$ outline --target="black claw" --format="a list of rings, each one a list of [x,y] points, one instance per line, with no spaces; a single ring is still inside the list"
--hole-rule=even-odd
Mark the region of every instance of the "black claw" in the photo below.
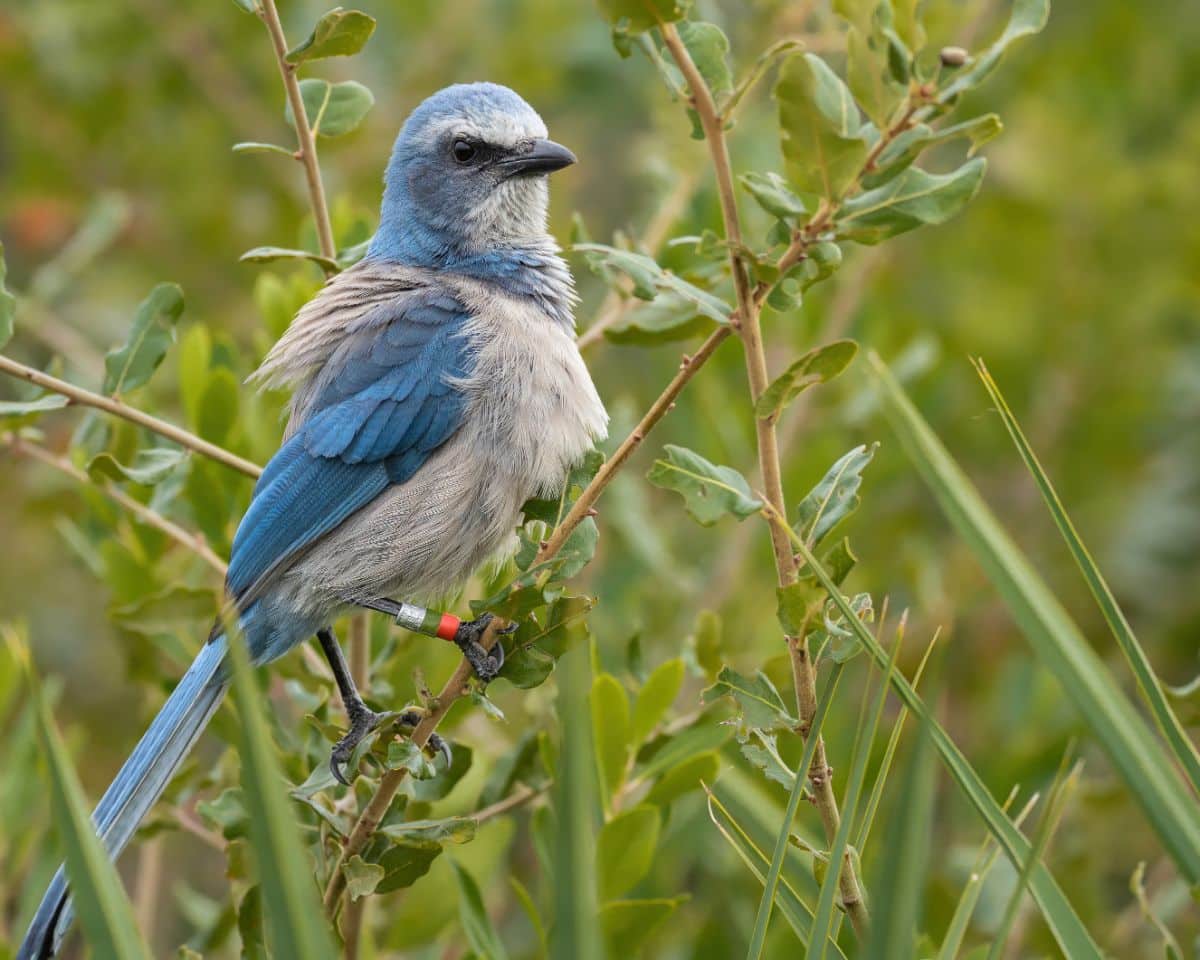
[[[344,737],[335,744],[330,756],[330,770],[335,779],[346,787],[351,783],[342,772],[342,768],[350,762],[356,749],[363,739],[368,735],[386,718],[388,714],[380,714],[363,707],[353,710],[350,715],[351,724],[350,729]]]
[[[494,618],[491,613],[485,613],[474,620],[460,623],[454,641],[470,664],[477,677],[486,684],[498,675],[504,665],[504,652],[501,644],[497,642],[489,652],[479,642],[489,624]],[[516,628],[514,624],[498,632],[507,634]]]

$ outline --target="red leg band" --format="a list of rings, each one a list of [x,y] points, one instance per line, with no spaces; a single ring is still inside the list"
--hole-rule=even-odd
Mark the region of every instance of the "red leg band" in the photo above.
[[[446,641],[452,641],[456,638],[457,631],[461,623],[460,619],[449,613],[443,613],[435,635]]]

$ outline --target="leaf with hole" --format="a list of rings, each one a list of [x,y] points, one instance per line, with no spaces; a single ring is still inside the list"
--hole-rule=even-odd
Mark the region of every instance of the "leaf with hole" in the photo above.
[[[752,515],[761,509],[763,503],[754,497],[745,478],[734,469],[713,464],[689,449],[668,444],[664,449],[665,459],[656,460],[646,478],[657,486],[677,492],[684,498],[686,511],[701,525],[709,527],[728,513],[740,520]]]

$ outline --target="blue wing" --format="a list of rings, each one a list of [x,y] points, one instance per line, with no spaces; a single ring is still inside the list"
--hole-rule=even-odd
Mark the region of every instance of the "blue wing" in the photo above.
[[[247,600],[252,588],[288,559],[296,557],[393,484],[405,483],[460,426],[466,399],[452,381],[469,375],[473,362],[463,328],[470,316],[458,300],[444,294],[414,292],[343,342],[318,373],[318,387],[305,420],[269,462],[255,488],[252,500],[235,536],[226,584],[231,597]]]

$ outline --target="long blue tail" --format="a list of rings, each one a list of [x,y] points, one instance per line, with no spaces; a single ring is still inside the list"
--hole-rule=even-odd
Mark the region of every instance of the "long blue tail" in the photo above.
[[[229,682],[224,665],[227,646],[223,636],[206,643],[105,793],[92,816],[98,833],[111,857],[115,860],[159,797],[220,704]],[[60,866],[41,902],[18,953],[17,960],[44,960],[55,955],[70,925],[73,914],[64,868]]]

